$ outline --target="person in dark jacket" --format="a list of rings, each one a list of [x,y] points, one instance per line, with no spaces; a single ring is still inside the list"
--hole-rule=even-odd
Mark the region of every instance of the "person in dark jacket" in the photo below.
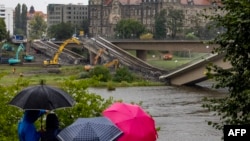
[[[18,131],[19,141],[39,141],[40,137],[40,133],[37,131],[35,126],[34,123],[38,118],[47,112],[46,110],[26,110],[21,120],[19,121],[18,126]]]
[[[46,127],[44,132],[42,132],[41,137],[41,141],[58,141],[58,139],[56,137],[57,135],[60,131],[59,125],[59,121],[57,115],[53,113],[49,113],[46,118]]]

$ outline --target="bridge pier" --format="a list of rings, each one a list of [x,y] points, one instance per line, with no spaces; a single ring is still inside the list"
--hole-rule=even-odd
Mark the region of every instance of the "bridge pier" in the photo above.
[[[147,51],[145,50],[136,50],[136,57],[142,59],[140,60],[146,61],[147,59],[146,60],[147,56]]]
[[[89,52],[89,60],[91,65],[95,64],[94,63],[94,59],[96,55],[96,54],[90,51]]]

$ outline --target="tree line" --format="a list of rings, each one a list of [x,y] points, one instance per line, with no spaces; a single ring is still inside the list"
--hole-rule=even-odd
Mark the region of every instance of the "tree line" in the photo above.
[[[209,26],[214,25],[213,23],[209,23],[204,27],[199,25],[198,18],[196,20],[195,25],[189,28],[183,29],[183,21],[184,17],[183,10],[172,9],[168,10],[164,9],[157,13],[156,14],[154,19],[155,23],[154,26],[153,31],[149,31],[141,22],[133,19],[123,19],[119,21],[114,30],[115,34],[113,38],[128,39],[134,38],[139,39],[141,35],[149,34],[149,33],[153,35],[152,38],[161,40],[162,39],[201,39],[201,40],[213,38],[219,30],[216,28],[212,28],[208,29]],[[70,38],[74,34],[79,34],[79,31],[84,31],[85,34],[88,34],[89,30],[88,28],[89,24],[89,20],[84,20],[81,25],[74,25],[70,23],[62,23],[48,27],[42,15],[35,13],[34,7],[30,7],[29,12],[27,6],[24,4],[19,4],[15,7],[14,26],[14,34],[19,34],[23,35],[28,36],[30,40],[35,39],[51,38],[55,38],[59,40],[64,40]],[[0,28],[4,33],[0,39],[8,37],[8,31],[5,31],[4,24],[2,24]],[[28,14],[35,14],[30,17],[27,17]]]

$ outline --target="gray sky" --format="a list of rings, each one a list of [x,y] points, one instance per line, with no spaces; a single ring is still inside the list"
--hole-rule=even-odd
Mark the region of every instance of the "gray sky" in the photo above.
[[[38,0],[40,1],[32,0],[0,0],[0,4],[3,5],[5,5],[5,7],[16,9],[14,8],[16,7],[18,3],[22,5],[22,4],[26,4],[27,8],[28,6],[28,11],[32,5],[33,7],[34,5],[35,10],[38,11],[44,11],[42,12],[47,13],[47,5],[50,4],[70,4],[68,3],[76,4],[80,3],[84,5],[88,5],[88,0]]]

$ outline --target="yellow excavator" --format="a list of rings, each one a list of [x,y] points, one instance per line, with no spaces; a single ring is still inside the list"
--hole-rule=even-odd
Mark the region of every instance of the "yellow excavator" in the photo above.
[[[109,68],[113,66],[114,66],[115,71],[118,67],[119,69],[119,60],[117,59],[113,59],[113,60],[102,65]]]
[[[76,42],[74,43],[80,44],[80,41],[77,39],[73,37],[73,38],[68,39],[64,41],[62,45],[60,45],[59,49],[57,51],[52,59],[53,60],[44,60],[44,66],[48,66],[53,65],[61,66],[59,63],[58,59],[60,54],[61,54],[66,45],[71,42]]]
[[[93,65],[96,65],[100,57],[104,52],[106,49],[100,48],[102,49],[99,49],[97,54],[94,59]]]
[[[109,68],[114,66],[115,71],[118,67],[119,69],[119,60],[117,59],[113,59],[113,60],[102,65],[105,67]],[[89,65],[85,65],[84,68],[85,71],[88,71],[94,68],[94,66]]]
[[[93,66],[89,65],[85,65],[84,68],[85,71],[88,71],[94,68],[95,65],[97,64],[98,60],[102,54],[103,54],[106,49],[100,48],[102,49],[99,49],[97,54],[94,58]],[[116,70],[119,66],[119,60],[117,59],[113,59],[113,60],[102,65],[109,68],[110,67],[114,66],[114,67]]]
[[[104,52],[106,49],[100,48],[102,49],[99,49],[95,57],[94,57],[93,66],[92,66],[93,65],[85,65],[84,68],[85,71],[88,71],[93,68],[93,67],[94,66],[96,65],[100,57]]]

